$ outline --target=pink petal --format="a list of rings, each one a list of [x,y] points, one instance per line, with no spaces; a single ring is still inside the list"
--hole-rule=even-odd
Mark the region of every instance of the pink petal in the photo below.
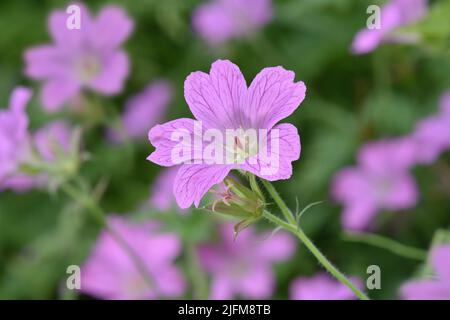
[[[65,103],[76,95],[80,89],[79,85],[71,80],[57,79],[53,79],[46,82],[43,87],[41,97],[43,106],[45,110],[50,111],[55,111],[61,108],[63,105]]]
[[[193,114],[198,120],[203,121],[203,125],[209,128],[222,129],[229,129],[238,128],[245,125],[246,119],[242,117],[241,110],[244,106],[245,96],[247,90],[245,80],[239,68],[234,64],[227,60],[218,60],[212,64],[209,75],[202,72],[193,72],[186,79],[184,87],[185,98]]]
[[[56,47],[49,45],[42,45],[30,49],[25,52],[25,57],[26,65],[25,74],[29,77],[39,80],[45,79],[51,77],[65,77],[68,73],[68,68],[65,66],[68,65],[68,59],[61,50]]]
[[[202,198],[212,186],[222,181],[233,167],[224,165],[182,165],[179,170],[175,179],[174,192],[178,205],[182,208],[188,208],[194,203],[196,207],[198,207]]]
[[[12,93],[10,100],[9,107],[10,105],[11,110],[22,113],[25,112],[25,109],[32,96],[32,91],[29,89],[25,87],[16,87]]]
[[[274,290],[275,286],[275,281],[274,276],[271,269],[269,265],[262,265],[254,264],[249,272],[240,278],[238,284],[235,285],[239,287],[239,294],[245,298],[256,299],[265,299],[269,298],[272,294]]]
[[[216,275],[212,280],[210,298],[214,300],[218,300],[231,299],[233,296],[233,289],[232,280],[225,276],[221,275]]]
[[[372,202],[368,201],[357,201],[347,205],[344,210],[341,218],[344,229],[355,231],[360,231],[368,228],[373,219],[377,213],[377,208]]]
[[[447,283],[450,291],[450,245],[442,245],[432,250],[432,263],[435,270],[440,280]]]
[[[266,261],[280,262],[288,259],[295,253],[296,247],[296,241],[291,235],[281,232],[279,232],[267,239],[262,241],[258,246],[255,246],[255,249],[258,253],[258,257],[263,260]]]
[[[146,159],[162,166],[172,166],[188,162],[195,159],[199,160],[203,160],[202,147],[201,145],[197,147],[194,142],[195,138],[202,139],[201,133],[194,137],[194,125],[201,125],[198,121],[191,119],[181,118],[153,127],[149,132],[149,139],[151,144],[157,149]],[[180,150],[180,155],[178,152],[177,146],[186,147],[186,152],[184,153]],[[181,157],[180,158],[186,157],[185,162],[178,162],[176,155]],[[182,134],[187,140],[183,140],[176,137],[176,134]]]
[[[290,124],[286,123],[275,126],[269,133],[269,140],[267,143],[267,150],[260,151],[259,155],[246,161],[242,168],[253,173],[266,180],[272,181],[291,178],[292,174],[292,162],[299,159],[301,149],[300,138],[296,127]],[[274,143],[275,149],[271,148]],[[277,130],[277,135],[275,135],[275,130]],[[277,146],[279,150],[276,150]]]
[[[306,88],[303,82],[294,82],[295,75],[293,71],[288,71],[281,67],[264,68],[255,78],[252,82],[249,88],[248,95],[247,109],[245,111],[246,116],[250,119],[253,128],[264,128],[271,129],[276,123],[292,114],[305,98]]]
[[[114,52],[102,58],[102,70],[100,74],[90,81],[88,86],[106,95],[111,95],[119,93],[122,89],[126,78],[129,72],[129,62],[128,57],[125,52],[121,51],[117,51],[119,52]]]
[[[93,44],[98,48],[105,49],[113,49],[119,46],[128,38],[132,31],[134,26],[133,20],[128,16],[124,10],[119,7],[113,6],[107,6],[100,11],[92,26],[92,31],[89,35]]]
[[[420,281],[415,281],[409,282],[402,286],[401,291],[401,295],[404,299],[411,300],[450,300],[450,286],[445,284],[441,282],[428,280],[422,280]]]
[[[73,50],[77,50],[82,47],[84,35],[89,33],[91,29],[92,23],[92,19],[89,12],[87,8],[84,4],[78,2],[74,4],[80,7],[80,29],[71,29],[67,28],[67,20],[69,16],[65,11],[59,10],[53,12],[50,16],[48,23],[48,29],[57,45],[61,45],[63,48],[69,52]]]

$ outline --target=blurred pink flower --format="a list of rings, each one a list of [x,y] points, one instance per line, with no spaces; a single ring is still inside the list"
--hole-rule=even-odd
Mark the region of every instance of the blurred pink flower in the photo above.
[[[193,15],[193,27],[198,34],[212,45],[216,45],[224,42],[232,38],[238,38],[247,36],[254,31],[262,27],[268,23],[272,16],[272,5],[271,0],[211,0],[197,8]]]
[[[54,42],[53,44],[41,45],[30,49],[25,52],[26,67],[25,72],[30,78],[45,81],[42,92],[42,103],[46,110],[53,111],[60,109],[64,103],[76,96],[84,87],[105,95],[111,95],[119,93],[122,89],[124,81],[129,71],[129,63],[127,55],[120,47],[130,34],[133,28],[133,22],[121,8],[112,6],[104,7],[95,19],[90,14],[87,8],[81,3],[76,3],[81,9],[80,19],[81,23],[81,29],[67,29],[66,22],[69,15],[63,11],[56,11],[51,14],[48,23],[48,27]]]
[[[390,0],[386,5],[382,7],[380,20],[381,22],[381,29],[371,29],[366,28],[358,32],[353,41],[352,46],[352,52],[355,54],[363,54],[371,52],[384,42],[388,42],[407,43],[415,40],[416,36],[409,34],[393,34],[394,30],[400,27],[415,22],[427,14],[427,0]]]
[[[174,261],[181,251],[181,243],[175,234],[165,233],[160,233],[155,223],[134,224],[118,216],[110,216],[108,220],[109,226],[122,237],[147,268],[148,274],[157,290],[152,289],[137,269],[127,253],[107,231],[103,231],[93,249],[86,263],[82,266],[81,275],[81,290],[85,293],[101,299],[154,299],[162,297],[174,297],[182,295],[185,289],[185,282],[182,274],[178,268],[174,265]]]
[[[32,93],[29,89],[22,87],[16,87],[12,93],[9,104],[9,108],[5,110],[0,110],[0,185],[9,176],[16,171],[22,159],[25,157],[29,150],[28,117],[25,109],[31,97]]]
[[[290,299],[295,300],[345,300],[356,299],[355,294],[346,286],[325,273],[321,273],[309,278],[303,277],[296,278],[291,284],[290,289]],[[363,283],[359,278],[353,277],[349,277],[351,282],[361,290],[363,287]]]
[[[433,249],[431,253],[431,264],[434,269],[436,277],[432,279],[412,281],[408,282],[401,287],[401,295],[404,299],[411,300],[450,300],[450,245],[442,245]]]
[[[265,68],[255,78],[248,89],[240,69],[228,60],[219,60],[213,63],[209,74],[198,72],[190,73],[185,82],[185,98],[192,112],[197,120],[182,118],[153,127],[149,133],[149,139],[156,149],[147,159],[162,166],[172,166],[181,164],[174,161],[172,151],[180,143],[173,140],[172,134],[182,131],[190,136],[192,142],[199,137],[193,127],[198,126],[223,132],[227,130],[265,129],[267,142],[270,146],[273,139],[279,146],[279,152],[275,155],[280,162],[274,172],[271,166],[260,152],[254,155],[246,154],[242,164],[216,164],[213,159],[205,159],[203,152],[200,159],[194,159],[196,152],[191,153],[191,158],[182,163],[174,182],[174,192],[178,205],[182,208],[187,208],[193,204],[198,207],[201,199],[212,186],[222,181],[232,169],[238,168],[248,171],[268,180],[288,179],[292,174],[292,162],[300,157],[300,139],[296,127],[287,123],[275,125],[281,120],[293,113],[304,99],[306,90],[303,82],[294,82],[295,74],[281,67]],[[199,160],[201,164],[188,164]],[[278,133],[278,137],[273,135],[274,130]],[[213,164],[206,164],[211,160]]]
[[[450,92],[442,96],[440,104],[440,112],[437,114],[424,119],[418,122],[415,130],[412,134],[412,139],[416,142],[418,162],[428,164],[435,162],[434,161],[439,157],[441,153],[450,149]]]
[[[345,229],[358,230],[366,229],[380,209],[396,210],[409,208],[415,205],[418,197],[417,187],[414,179],[409,172],[410,167],[416,162],[414,143],[410,139],[402,138],[400,139],[384,140],[368,144],[362,147],[358,155],[358,166],[341,170],[334,178],[332,186],[332,195],[336,200],[344,205],[344,211],[342,217],[342,222]]]
[[[72,129],[70,125],[63,121],[54,121],[39,129],[28,139],[23,147],[25,150],[15,170],[10,172],[9,176],[0,182],[0,189],[10,189],[19,192],[27,191],[33,188],[38,188],[44,186],[49,180],[48,174],[42,173],[28,174],[19,170],[21,165],[33,166],[36,160],[51,163],[57,160],[57,158],[62,156],[70,151],[71,143]]]
[[[140,93],[127,101],[122,120],[124,132],[125,135],[133,139],[140,139],[147,137],[149,129],[160,121],[163,116],[172,97],[172,88],[169,82],[164,80],[159,80],[151,83]],[[111,138],[116,141],[121,141],[123,138],[118,130],[111,130],[110,133]]]
[[[281,262],[287,260],[294,254],[296,246],[296,242],[290,235],[280,232],[270,237],[267,235],[257,235],[252,228],[248,228],[241,232],[238,237],[234,240],[233,235],[233,224],[226,224],[221,226],[220,233],[220,242],[217,244],[207,244],[199,246],[198,251],[201,263],[205,271],[209,273],[212,278],[210,299],[230,299],[237,295],[243,298],[260,299],[270,298],[275,288],[275,276],[272,270],[272,263]]]

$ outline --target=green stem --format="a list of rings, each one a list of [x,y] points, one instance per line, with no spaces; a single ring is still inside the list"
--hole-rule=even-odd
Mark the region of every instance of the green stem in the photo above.
[[[322,265],[339,281],[351,289],[358,298],[362,300],[369,300],[369,298],[361,291],[342,273],[326,258],[303,231],[297,223],[292,213],[275,189],[268,181],[262,179],[263,184],[279,207],[288,222],[281,219],[267,211],[263,211],[263,215],[266,219],[292,233],[297,236]]]
[[[376,234],[364,233],[348,233],[343,235],[343,239],[347,241],[364,243],[381,248],[388,250],[398,255],[403,257],[417,260],[422,261],[426,260],[427,255],[426,251],[405,245],[388,238]]]
[[[199,263],[198,255],[194,246],[193,243],[187,243],[187,258],[188,266],[192,281],[193,290],[194,294],[193,295],[194,299],[200,300],[204,300],[208,299],[208,285],[207,280],[204,273],[202,273]]]
[[[287,221],[291,224],[296,225],[296,220],[292,213],[278,193],[271,183],[267,180],[261,179],[262,182],[264,186],[267,190],[271,196],[282,212]]]
[[[65,193],[78,203],[84,206],[92,215],[99,224],[101,226],[106,230],[129,257],[144,280],[151,290],[158,294],[158,289],[151,277],[145,264],[134,250],[123,237],[108,224],[103,211],[92,198],[79,191],[69,184],[65,184],[60,187]]]
[[[266,219],[292,233],[297,236],[308,249],[316,258],[323,266],[326,269],[339,281],[345,285],[350,288],[357,297],[362,300],[369,300],[369,298],[361,291],[342,273],[325,257],[309,238],[303,231],[302,229],[294,225],[288,223],[264,210],[263,215]]]

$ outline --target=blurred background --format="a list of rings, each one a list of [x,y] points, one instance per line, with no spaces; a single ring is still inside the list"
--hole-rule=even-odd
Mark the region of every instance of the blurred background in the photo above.
[[[382,288],[368,293],[374,299],[396,299],[402,283],[412,278],[423,263],[371,245],[345,240],[340,221],[342,206],[333,200],[330,191],[333,176],[341,169],[355,164],[358,150],[369,141],[406,135],[413,131],[419,120],[438,112],[440,96],[450,88],[449,22],[450,8],[446,0],[429,1],[431,9],[423,21],[405,27],[420,35],[420,40],[407,44],[383,44],[367,54],[357,55],[351,52],[352,42],[357,32],[365,27],[367,16],[366,9],[371,4],[384,5],[386,1],[344,0],[273,0],[271,18],[244,36],[234,36],[219,43],[212,43],[193,27],[193,15],[204,0],[180,0],[84,1],[90,11],[96,13],[109,4],[120,6],[134,22],[134,30],[122,45],[130,60],[130,70],[122,91],[111,97],[103,97],[100,103],[107,110],[98,122],[88,125],[85,119],[62,112],[50,113],[44,111],[39,97],[40,83],[25,76],[24,52],[31,47],[52,42],[47,27],[47,19],[53,10],[67,8],[66,1],[23,0],[0,2],[0,99],[2,108],[7,107],[10,94],[16,85],[31,87],[35,93],[27,109],[32,131],[53,120],[67,117],[78,126],[90,126],[83,136],[83,148],[89,155],[78,173],[85,183],[100,188],[99,204],[104,211],[140,220],[158,220],[166,231],[178,235],[183,247],[175,262],[187,279],[191,278],[187,250],[191,244],[214,242],[216,217],[203,210],[180,214],[173,203],[172,209],[162,210],[146,205],[161,168],[145,160],[153,149],[144,136],[129,143],[114,143],[106,136],[112,121],[108,114],[122,114],[129,98],[140,92],[152,81],[164,79],[170,82],[172,97],[158,122],[192,116],[183,97],[183,83],[188,73],[199,70],[206,72],[217,58],[229,59],[239,66],[248,83],[264,67],[280,65],[295,72],[297,81],[303,80],[307,87],[306,99],[288,121],[296,125],[301,135],[302,153],[300,160],[293,163],[294,173],[291,179],[274,183],[291,208],[295,208],[297,197],[300,209],[315,201],[324,201],[310,210],[302,218],[303,229],[344,273],[366,279],[366,267],[375,263],[382,269]],[[88,299],[91,295],[65,289],[67,265],[81,265],[87,260],[102,228],[85,214],[86,210],[59,192],[44,188],[20,193],[9,190],[0,191],[0,299]],[[411,169],[421,194],[416,205],[404,210],[382,210],[372,231],[412,247],[427,250],[437,230],[448,228],[450,223],[450,154],[444,152],[435,162]],[[289,287],[295,277],[312,276],[321,270],[315,259],[300,243],[291,258],[272,266],[276,277],[276,288],[269,296],[274,299],[289,299]],[[193,290],[188,282],[187,288],[179,297],[194,298]],[[257,229],[267,230],[272,227],[265,222],[258,224]]]

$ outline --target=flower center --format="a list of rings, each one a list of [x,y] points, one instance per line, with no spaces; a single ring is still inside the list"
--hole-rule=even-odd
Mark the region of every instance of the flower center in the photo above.
[[[92,54],[89,54],[84,56],[76,62],[76,66],[75,66],[78,78],[84,83],[88,82],[97,75],[98,75],[101,69],[101,65],[99,60],[96,56]]]

